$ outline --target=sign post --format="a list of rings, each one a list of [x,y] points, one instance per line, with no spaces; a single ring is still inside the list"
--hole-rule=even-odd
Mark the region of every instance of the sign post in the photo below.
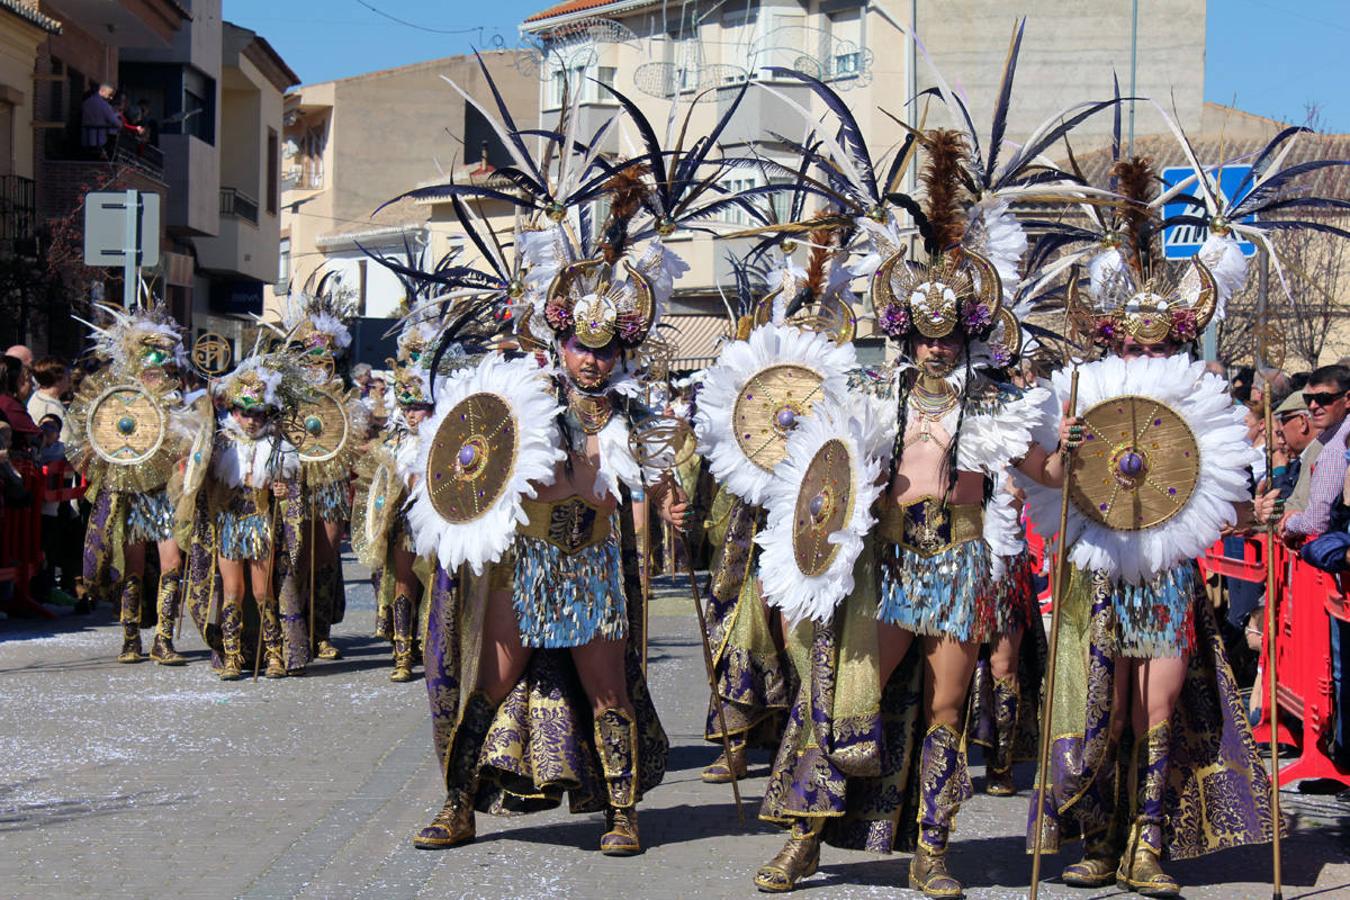
[[[1168,260],[1188,260],[1199,251],[1208,235],[1207,226],[1192,224],[1168,225],[1163,231],[1164,258]],[[1251,171],[1250,164],[1208,168],[1207,173],[1212,179],[1217,173],[1220,192],[1236,201],[1251,190],[1250,181],[1242,190],[1241,194],[1234,196]],[[1164,205],[1163,215],[1165,219],[1185,215],[1202,215],[1204,210],[1184,198]],[[1193,177],[1194,169],[1185,166],[1165,168],[1161,174],[1166,189]],[[1204,358],[1211,361],[1217,359],[1217,321],[1210,324],[1203,336],[1202,346]],[[1238,245],[1243,255],[1250,258],[1257,253],[1256,245],[1246,241],[1239,241]],[[1184,192],[1196,197],[1202,188],[1193,182]]]
[[[140,268],[159,264],[160,195],[129,190],[113,192],[90,192],[85,199],[84,238],[84,263],[89,266],[120,266],[123,270],[123,304],[128,309],[136,304]]]

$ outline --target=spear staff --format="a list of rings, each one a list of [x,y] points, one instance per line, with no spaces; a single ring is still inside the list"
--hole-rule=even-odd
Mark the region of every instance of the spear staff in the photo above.
[[[1062,450],[1064,461],[1064,482],[1062,487],[1059,520],[1059,533],[1053,590],[1054,594],[1051,617],[1045,692],[1041,722],[1039,761],[1034,822],[1035,831],[1033,839],[1033,866],[1030,893],[1031,900],[1037,900],[1039,884],[1044,830],[1044,810],[1052,736],[1051,731],[1057,662],[1057,650],[1062,606],[1066,591],[1067,569],[1067,528],[1068,510],[1073,473],[1071,448],[1066,447]],[[1076,364],[1071,374],[1070,393],[1065,416],[1071,419],[1076,413],[1079,374]]]

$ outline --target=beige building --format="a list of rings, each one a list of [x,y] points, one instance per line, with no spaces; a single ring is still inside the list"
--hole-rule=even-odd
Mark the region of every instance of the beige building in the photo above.
[[[378,364],[392,350],[381,334],[408,299],[405,285],[366,252],[404,259],[410,250],[418,264],[430,265],[463,242],[456,225],[433,215],[436,203],[405,200],[380,209],[383,204],[415,187],[441,183],[452,175],[461,181],[484,177],[510,158],[482,116],[445,79],[451,79],[477,101],[492,109],[491,93],[474,56],[460,56],[306,86],[287,95],[283,144],[282,234],[279,279],[270,299],[273,310],[289,290],[299,290],[319,272],[334,272],[357,305],[362,319],[381,320],[357,328],[354,357]],[[483,59],[522,128],[535,128],[538,81],[515,52],[485,52]],[[509,232],[509,215],[498,225]]]
[[[996,0],[726,0],[700,0],[679,4],[637,0],[573,0],[544,9],[524,20],[521,32],[545,47],[539,106],[546,122],[557,116],[565,77],[582,84],[583,134],[617,111],[619,106],[589,79],[611,85],[635,101],[658,128],[667,120],[672,103],[693,107],[690,134],[707,134],[747,80],[766,86],[822,117],[826,109],[801,82],[772,74],[767,67],[792,68],[825,81],[839,93],[859,123],[874,155],[892,151],[905,133],[891,116],[932,126],[953,124],[952,113],[935,100],[907,112],[902,98],[934,86],[937,72],[965,97],[978,130],[987,135],[1016,13],[1028,16],[1006,137],[1013,142],[1071,104],[1112,97],[1112,71],[1120,74],[1123,93],[1128,91],[1131,40],[1129,5],[1098,0],[1075,4],[1028,0],[1014,10]],[[1155,0],[1141,17],[1135,93],[1167,99],[1184,121],[1198,121],[1202,111],[1205,16],[1204,0]],[[706,364],[724,327],[717,287],[731,284],[727,252],[743,252],[751,242],[680,234],[674,247],[692,267],[677,289],[671,324],[679,328],[683,368]],[[720,142],[727,155],[741,155],[752,142],[760,153],[787,164],[796,158],[774,135],[800,140],[806,131],[802,116],[777,96],[752,84]],[[1108,113],[1084,124],[1074,134],[1083,150],[1106,139],[1113,124]],[[764,176],[752,169],[728,171],[723,186],[735,190],[764,184]],[[1136,104],[1135,128],[1140,134],[1162,129],[1162,120],[1148,104]],[[639,146],[629,125],[611,133],[612,148]],[[730,212],[717,224],[730,231],[749,222],[740,212]],[[913,15],[922,48],[906,36]]]

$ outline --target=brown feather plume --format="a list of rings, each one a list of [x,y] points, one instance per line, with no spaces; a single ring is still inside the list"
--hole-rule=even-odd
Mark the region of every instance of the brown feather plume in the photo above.
[[[828,229],[818,229],[811,232],[809,238],[812,245],[810,257],[806,268],[807,276],[806,289],[814,299],[820,298],[823,294],[827,281],[828,264],[833,252],[833,232]]]
[[[622,258],[627,249],[628,237],[628,224],[641,208],[648,189],[642,178],[648,173],[646,166],[634,166],[625,169],[612,177],[605,185],[611,200],[609,216],[599,236],[598,247],[605,261],[613,266]]]
[[[1148,157],[1132,157],[1116,162],[1111,171],[1112,177],[1116,180],[1118,193],[1128,201],[1121,210],[1119,217],[1127,244],[1122,249],[1136,271],[1143,275],[1149,259],[1154,226],[1148,204],[1157,194],[1158,178],[1152,159]]]
[[[958,131],[938,129],[925,134],[924,145],[928,155],[922,174],[928,218],[935,244],[941,252],[961,243],[965,228],[962,201],[963,182],[962,171],[968,152],[964,135]]]

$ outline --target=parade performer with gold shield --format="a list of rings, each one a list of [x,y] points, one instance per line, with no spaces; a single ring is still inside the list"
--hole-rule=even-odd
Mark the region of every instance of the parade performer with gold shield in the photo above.
[[[694,422],[699,452],[719,487],[713,506],[715,540],[707,590],[708,641],[713,655],[714,679],[728,730],[730,756],[725,751],[701,773],[703,780],[718,783],[746,777],[749,747],[778,748],[797,681],[786,655],[780,617],[765,604],[759,570],[761,554],[754,538],[764,525],[763,499],[792,428],[822,397],[842,398],[856,359],[851,343],[854,327],[847,300],[839,298],[838,249],[829,230],[813,234],[807,269],[793,264],[789,255],[767,272],[761,297],[756,297],[749,266],[738,265],[734,339],[721,350],[716,363],[703,374]],[[716,698],[710,700],[704,739],[719,743],[723,737]],[[770,429],[745,426],[776,402],[768,412]]]
[[[280,330],[312,389],[293,421],[306,433],[288,436],[298,449],[306,517],[302,566],[308,588],[306,620],[312,637],[312,654],[319,659],[336,660],[342,655],[331,639],[331,628],[344,619],[346,602],[338,548],[351,518],[353,470],[367,426],[370,411],[345,387],[336,367],[352,341],[347,322],[355,312],[345,300],[340,279],[329,271],[300,294],[287,297]]]
[[[225,408],[211,451],[210,472],[199,503],[206,502],[207,514],[197,518],[210,524],[210,532],[197,537],[214,545],[219,582],[219,627],[222,652],[221,680],[239,680],[246,664],[243,643],[243,600],[250,591],[260,614],[259,652],[264,657],[268,679],[303,673],[310,658],[295,570],[298,561],[303,513],[299,489],[299,461],[296,448],[286,437],[285,415],[292,415],[310,395],[303,373],[284,350],[265,355],[255,352],[214,386]],[[208,579],[203,588],[214,593],[218,584]]]
[[[119,595],[123,642],[118,662],[133,663],[143,660],[140,630],[147,544],[156,547],[160,574],[156,595],[157,623],[150,658],[164,666],[184,665],[187,661],[172,645],[181,602],[182,556],[173,531],[175,504],[168,485],[175,468],[186,454],[192,429],[192,412],[182,407],[180,373],[187,365],[178,324],[160,307],[126,310],[98,307],[109,318],[105,326],[93,326],[95,353],[105,365],[84,381],[69,411],[70,436],[67,453],[72,463],[87,478],[93,507],[85,536],[84,577],[86,585],[100,593]]]
[[[1276,148],[1299,131],[1291,128],[1262,152],[1248,199],[1226,200],[1197,161],[1192,178],[1164,193],[1150,159],[1117,159],[1111,172],[1127,204],[1093,214],[1097,238],[1064,258],[1068,319],[1083,345],[1095,347],[1101,358],[1078,367],[1077,418],[1068,419],[1078,448],[1068,498],[1064,550],[1070,571],[1056,600],[1060,622],[1048,754],[1042,756],[1043,805],[1031,804],[1028,847],[1054,853],[1064,841],[1083,839],[1083,857],[1063,870],[1064,883],[1085,888],[1116,883],[1149,897],[1178,896],[1181,888],[1161,863],[1273,839],[1271,792],[1195,561],[1224,533],[1269,520],[1278,507],[1277,491],[1251,500],[1249,477],[1258,456],[1247,441],[1242,407],[1233,405],[1224,381],[1191,356],[1195,343],[1245,281],[1246,265],[1237,243],[1239,236],[1270,247],[1263,225],[1237,224],[1275,198],[1275,189],[1287,187]],[[1183,190],[1200,200],[1186,219],[1208,227],[1208,238],[1195,258],[1169,273],[1160,248],[1163,204]],[[1062,496],[1028,485],[1028,507],[1041,534],[1057,530]],[[1053,376],[1059,401],[1069,396],[1070,372]]]
[[[410,682],[425,615],[427,604],[422,603],[430,572],[419,572],[430,558],[417,554],[406,510],[407,499],[420,477],[416,468],[419,428],[433,410],[431,355],[440,331],[432,322],[409,319],[399,335],[397,359],[388,360],[393,373],[392,395],[396,406],[382,438],[359,468],[364,473],[353,511],[351,542],[358,559],[373,570],[377,604],[377,619],[393,642],[393,666],[390,681]]]

